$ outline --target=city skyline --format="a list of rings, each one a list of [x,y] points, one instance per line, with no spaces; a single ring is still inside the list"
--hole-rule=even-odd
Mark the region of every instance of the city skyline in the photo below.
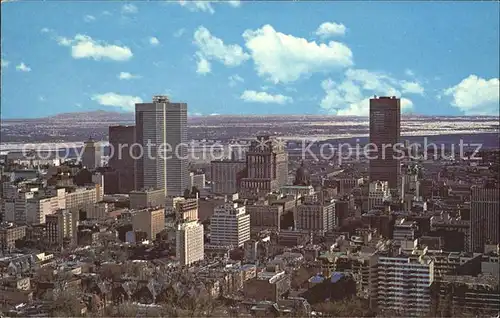
[[[384,95],[401,97],[402,112],[426,115],[498,115],[499,90],[498,69],[498,3],[330,3],[308,2],[254,3],[233,1],[217,3],[208,1],[180,2],[113,2],[43,3],[18,1],[2,3],[2,119],[40,117],[67,112],[105,110],[134,111],[134,103],[147,102],[152,95],[167,94],[174,100],[190,104],[189,115],[232,114],[313,114],[368,115],[370,96]],[[300,14],[311,18],[297,23]]]

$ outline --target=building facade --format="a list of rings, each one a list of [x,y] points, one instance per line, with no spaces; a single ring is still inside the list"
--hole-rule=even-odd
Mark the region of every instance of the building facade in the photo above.
[[[165,211],[163,208],[159,209],[155,208],[143,209],[145,210],[134,211],[132,217],[132,221],[133,231],[146,232],[148,240],[155,240],[157,234],[161,232],[165,227]]]
[[[135,143],[135,126],[109,126],[109,142],[111,149],[108,164],[117,174],[118,188],[118,193],[128,193],[135,190],[135,175],[133,154],[131,150],[132,145]]]
[[[179,261],[181,265],[189,265],[193,263],[204,259],[204,232],[203,225],[196,220],[192,220],[178,225],[176,236],[176,256]]]
[[[145,188],[164,189],[165,195],[180,196],[189,185],[187,146],[187,103],[171,103],[167,96],[154,96],[152,103],[146,103],[136,104],[136,130],[136,142],[153,155],[143,155],[135,161],[136,177],[136,189],[140,190]]]
[[[238,160],[219,160],[211,162],[211,183],[212,193],[219,195],[229,195],[238,192],[238,180],[241,174],[244,170],[246,166],[246,162]]]
[[[499,244],[500,234],[500,195],[498,189],[495,185],[487,185],[483,187],[475,186],[472,187],[471,206],[471,228],[471,252],[483,252],[485,244]]]
[[[246,177],[241,179],[240,184],[241,198],[256,199],[269,193],[277,191],[288,182],[288,155],[285,149],[285,144],[269,136],[259,136],[252,142],[246,155]]]
[[[230,202],[226,202],[226,203],[214,209],[214,213],[211,218],[211,233],[210,242],[212,245],[225,246],[242,247],[246,241],[250,240],[250,216],[246,212],[245,206],[240,206],[236,203]]]
[[[399,142],[400,136],[400,120],[401,112],[400,99],[393,97],[377,97],[370,100],[370,135],[369,140],[371,144],[376,145],[377,149],[370,154],[369,167],[369,175],[370,181],[388,181],[390,189],[398,189],[400,170],[400,160],[395,158],[398,154],[393,147]]]

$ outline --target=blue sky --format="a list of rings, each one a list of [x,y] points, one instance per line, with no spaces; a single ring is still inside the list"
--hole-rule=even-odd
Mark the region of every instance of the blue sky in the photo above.
[[[401,97],[404,112],[429,115],[499,115],[499,2],[432,2],[414,1],[392,2],[258,2],[174,1],[170,2],[74,1],[10,1],[1,3],[2,33],[2,118],[40,117],[59,113],[100,109],[109,110],[132,111],[135,102],[149,101],[153,95],[167,94],[175,101],[188,103],[190,114],[314,114],[367,115],[369,97],[375,95],[394,95]]]

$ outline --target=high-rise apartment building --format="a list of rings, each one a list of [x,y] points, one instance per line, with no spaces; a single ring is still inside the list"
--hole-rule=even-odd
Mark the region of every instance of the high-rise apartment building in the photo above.
[[[389,257],[375,255],[370,259],[371,267],[369,288],[370,290],[370,301],[371,307],[382,313],[386,312],[391,313],[397,312],[405,316],[426,315],[430,310],[431,301],[430,296],[430,285],[432,281],[433,266],[431,260],[427,259],[422,259],[417,256]]]
[[[226,202],[226,203],[214,209],[214,213],[211,218],[211,236],[210,241],[211,245],[240,247],[244,245],[244,242],[250,240],[250,215],[246,214],[245,206],[241,206],[233,202]]]
[[[497,185],[493,184],[488,184],[484,186],[472,186],[470,226],[471,233],[470,237],[471,241],[471,252],[483,252],[485,244],[499,244],[500,240],[500,196]]]
[[[82,154],[81,163],[82,161],[82,166],[90,170],[97,169],[95,168],[101,167],[101,146],[96,143],[92,138],[89,138],[84,144],[84,149]]]
[[[286,185],[288,181],[288,155],[285,149],[284,143],[276,139],[269,136],[259,136],[252,142],[246,155],[246,177],[240,180],[240,192],[242,198],[255,199],[271,192],[278,191],[280,187]]]
[[[220,195],[229,195],[238,192],[238,181],[243,175],[244,170],[246,166],[246,162],[243,160],[231,160],[227,159],[225,160],[217,160],[211,162],[211,188],[212,193]]]
[[[133,212],[132,218],[132,222],[133,230],[135,231],[146,232],[148,240],[155,240],[157,234],[161,232],[165,227],[165,211],[163,208],[159,209],[155,208],[151,208]]]
[[[179,261],[181,265],[189,265],[193,263],[204,259],[204,232],[203,225],[196,220],[192,220],[178,225],[176,236],[176,256]]]
[[[167,96],[154,96],[152,103],[144,103],[136,104],[136,118],[135,141],[142,146],[143,154],[135,163],[136,174],[135,178],[137,191],[146,188],[164,189],[165,195],[174,196],[180,196],[189,185],[187,146],[187,103],[171,103]]]
[[[400,170],[400,165],[399,154],[395,152],[394,146],[399,142],[400,136],[400,120],[401,112],[400,99],[395,97],[376,97],[370,100],[370,135],[369,140],[372,145],[376,145],[377,150],[370,153],[369,172],[370,181],[388,181],[390,189],[398,189]]]
[[[116,171],[118,180],[118,189],[119,193],[128,193],[134,190],[135,185],[134,164],[133,154],[131,152],[131,148],[135,141],[135,126],[109,126],[109,143],[112,150],[109,157],[108,166],[112,168]]]

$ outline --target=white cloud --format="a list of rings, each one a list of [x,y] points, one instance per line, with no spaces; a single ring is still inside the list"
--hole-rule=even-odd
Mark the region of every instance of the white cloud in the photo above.
[[[4,68],[8,67],[10,63],[9,61],[2,59],[1,60],[1,67]]]
[[[344,116],[369,116],[369,102],[370,98],[366,98],[356,103],[351,103],[348,108],[338,110],[337,115]],[[411,111],[413,108],[413,102],[406,98],[402,98],[400,102],[401,110],[403,113]]]
[[[241,5],[241,1],[239,0],[231,0],[227,1],[228,4],[233,7],[240,7]]]
[[[16,70],[23,72],[30,72],[31,70],[32,69],[23,62],[22,62],[16,66]]]
[[[76,59],[91,58],[97,60],[107,59],[117,61],[125,61],[130,59],[133,55],[132,51],[127,47],[110,44],[100,41],[93,40],[90,36],[78,34],[72,40],[64,37],[58,37],[58,43],[63,46],[71,46],[72,52],[72,57]]]
[[[181,28],[179,29],[175,32],[174,32],[173,36],[177,38],[181,37],[185,32],[185,28]]]
[[[209,0],[202,1],[190,0],[179,0],[178,3],[182,6],[193,12],[204,12],[212,14],[215,13],[215,8],[214,10],[213,4],[218,3],[224,3],[229,5],[234,8],[240,7],[241,5],[241,1],[239,0],[220,1],[220,0],[209,1]]]
[[[159,42],[158,38],[154,37],[150,37],[149,39],[149,43],[154,46],[155,46],[159,45],[160,41]]]
[[[45,27],[41,29],[40,32],[43,33],[47,33],[51,32],[51,29]]]
[[[244,81],[244,79],[237,74],[229,76],[229,86],[233,87],[237,85],[239,83],[243,83]]]
[[[134,14],[138,12],[138,8],[133,4],[124,4],[122,7],[122,12],[128,14]]]
[[[212,6],[212,1],[195,1],[179,0],[179,4],[184,7],[191,11],[195,11],[206,12],[213,14],[215,11]]]
[[[118,76],[118,79],[122,80],[126,80],[137,79],[141,77],[142,76],[132,74],[128,72],[120,72]]]
[[[218,116],[221,114],[217,113],[213,113],[209,114],[209,116]]]
[[[500,98],[499,99],[500,83],[499,78],[484,79],[474,75],[469,75],[469,76],[456,85],[443,91],[444,96],[452,96],[452,104],[467,115],[498,115]]]
[[[369,98],[375,94],[384,96],[401,96],[400,88],[404,93],[410,90],[414,93],[418,93],[421,91],[414,85],[409,85],[408,82],[398,80],[386,74],[378,72],[374,72],[363,69],[349,69],[345,72],[343,82],[337,83],[329,79],[322,82],[322,87],[326,94],[321,101],[320,106],[329,112],[339,115],[350,115],[367,116],[369,112]],[[413,109],[413,103],[409,98],[401,97],[401,112],[407,112]],[[421,90],[423,94],[423,88],[418,86]]]
[[[418,82],[414,82],[402,81],[401,84],[401,86],[403,93],[418,94],[423,95],[424,93],[424,88]]]
[[[347,79],[359,84],[360,84],[363,89],[375,92],[381,95],[400,95],[399,91],[395,89],[393,85],[398,82],[390,77],[390,76],[380,72],[375,72],[369,71],[365,69],[348,69],[345,73]]]
[[[119,107],[125,110],[130,111],[134,111],[136,103],[141,103],[144,101],[140,97],[127,95],[121,95],[111,92],[103,94],[96,94],[91,97],[91,99],[101,105],[106,106]]]
[[[38,98],[40,102],[45,102],[46,100],[44,96],[39,96]]]
[[[92,22],[96,20],[96,18],[94,16],[90,15],[85,15],[84,17],[84,21],[87,22]]]
[[[339,24],[334,22],[323,22],[318,28],[315,33],[320,37],[324,39],[335,36],[345,35],[346,29],[346,28],[343,24]]]
[[[351,50],[345,45],[338,42],[332,41],[327,44],[318,44],[315,42],[308,42],[306,39],[284,34],[276,31],[271,25],[266,25],[261,28],[256,30],[247,30],[242,34],[246,42],[246,47],[250,50],[258,75],[267,78],[276,83],[283,82],[292,82],[297,80],[302,77],[306,77],[315,72],[325,72],[334,69],[353,65]]]
[[[412,77],[416,76],[415,75],[414,72],[410,69],[406,69],[405,71],[405,75]]]
[[[203,75],[211,72],[211,65],[209,61],[207,60],[202,56],[198,55],[197,58],[198,58],[197,67],[197,73],[202,74],[204,74]]]
[[[251,90],[247,90],[242,93],[243,94],[239,97],[246,102],[266,103],[270,103],[285,104],[291,102],[293,102],[293,98],[279,94],[275,95],[270,94],[266,92],[259,92]]]
[[[202,26],[201,26],[194,32],[194,44],[198,47],[199,51],[196,54],[203,56],[207,60],[217,60],[227,66],[232,67],[239,65],[250,58],[250,57],[240,46],[235,44],[231,45],[227,45],[220,39],[212,35],[209,30]]]

